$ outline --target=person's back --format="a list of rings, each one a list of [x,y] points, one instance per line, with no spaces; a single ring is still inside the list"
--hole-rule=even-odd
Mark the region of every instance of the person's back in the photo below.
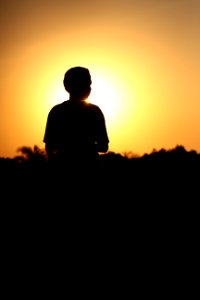
[[[65,74],[64,85],[66,90],[70,96],[68,100],[53,107],[49,112],[46,127],[44,138],[45,148],[49,157],[50,158],[55,157],[62,160],[72,161],[94,161],[98,156],[99,151],[104,153],[108,151],[108,145],[109,141],[106,128],[104,115],[98,106],[85,101],[88,97],[91,91],[91,78],[88,69],[80,67],[70,68]]]

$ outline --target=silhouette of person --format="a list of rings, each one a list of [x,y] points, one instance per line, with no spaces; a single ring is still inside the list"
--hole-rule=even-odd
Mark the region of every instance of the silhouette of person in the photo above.
[[[90,162],[98,159],[100,152],[105,153],[108,151],[109,142],[104,115],[101,109],[96,105],[85,101],[90,95],[92,82],[90,73],[87,68],[77,66],[71,68],[65,73],[63,82],[65,89],[69,94],[69,99],[61,103],[54,106],[50,111],[47,118],[46,127],[43,141],[45,144],[45,149],[49,158],[50,159],[55,157],[68,162],[75,160]]]

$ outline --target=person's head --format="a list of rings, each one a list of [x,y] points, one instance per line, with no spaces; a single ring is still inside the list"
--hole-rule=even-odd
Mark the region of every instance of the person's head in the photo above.
[[[66,90],[70,95],[71,97],[76,99],[79,100],[83,100],[87,99],[90,94],[91,90],[91,84],[92,82],[90,73],[88,69],[83,67],[78,66],[76,67],[71,68],[65,73],[63,83]]]

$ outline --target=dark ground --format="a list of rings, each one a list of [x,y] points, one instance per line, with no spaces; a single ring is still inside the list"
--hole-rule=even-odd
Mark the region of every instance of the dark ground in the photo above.
[[[29,292],[35,289],[35,279],[43,285],[45,280],[55,281],[55,277],[65,280],[63,276],[70,276],[73,284],[77,283],[77,275],[83,280],[90,280],[90,288],[102,280],[106,281],[110,287],[113,280],[128,287],[137,287],[142,295],[145,291],[149,295],[159,294],[161,298],[165,295],[179,295],[183,292],[191,297],[194,288],[188,288],[195,285],[199,253],[198,248],[199,233],[200,167],[200,156],[194,151],[188,152],[182,147],[178,147],[169,151],[163,150],[136,158],[130,158],[114,153],[103,154],[97,166],[85,166],[72,162],[71,167],[64,165],[50,164],[40,152],[25,150],[30,154],[14,159],[1,158],[1,252],[3,277],[9,287],[8,292],[13,287],[17,290],[22,287],[31,285]],[[96,291],[100,288],[99,283]],[[90,276],[85,276],[89,272]]]

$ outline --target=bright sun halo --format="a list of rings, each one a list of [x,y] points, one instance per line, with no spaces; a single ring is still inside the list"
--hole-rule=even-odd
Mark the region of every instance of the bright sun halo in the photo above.
[[[122,97],[122,91],[120,91],[120,86],[117,80],[103,74],[99,73],[94,73],[96,74],[92,74],[92,78],[91,93],[87,101],[99,106],[108,122],[112,122],[116,118],[120,111],[120,105]],[[70,98],[68,94],[63,87],[61,87],[59,82],[55,81],[50,84],[51,87],[48,92],[47,97],[47,103],[48,109],[57,104]]]
[[[88,102],[90,102],[99,106],[107,119],[112,119],[117,112],[119,108],[119,95],[117,91],[116,87],[112,81],[107,79],[106,77],[101,77],[97,75],[93,74],[92,85],[92,90],[90,95],[88,99]]]

